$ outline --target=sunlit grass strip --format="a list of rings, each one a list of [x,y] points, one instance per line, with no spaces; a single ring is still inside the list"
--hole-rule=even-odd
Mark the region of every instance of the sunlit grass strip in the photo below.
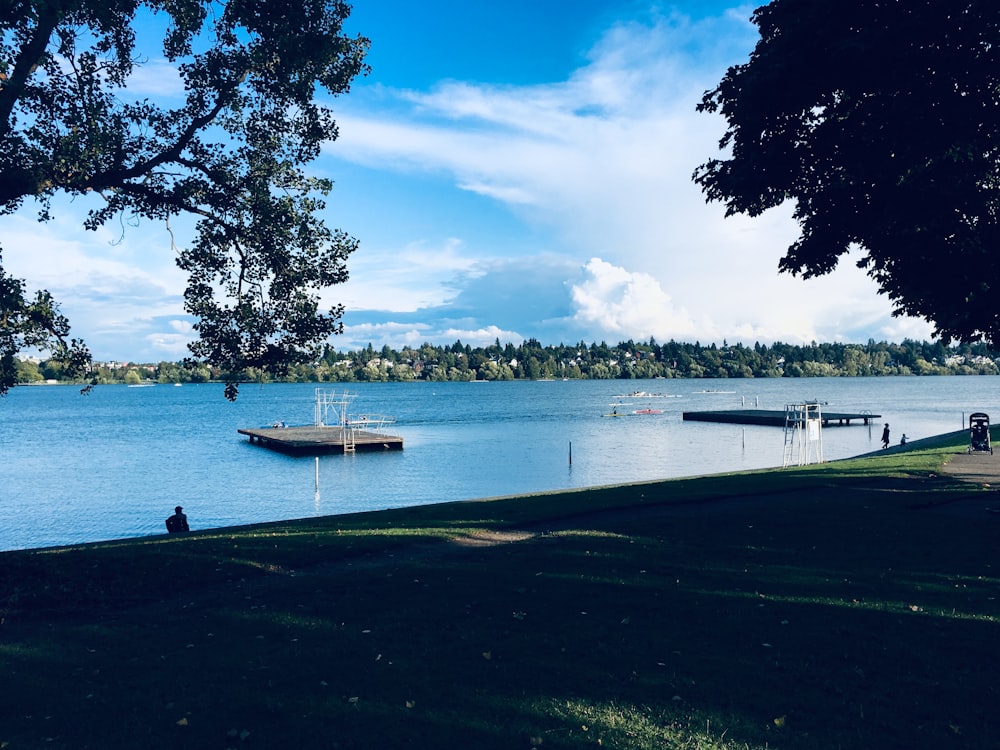
[[[730,730],[717,716],[689,707],[682,695],[673,695],[671,700],[676,710],[669,712],[611,701],[599,703],[577,699],[554,699],[539,707],[539,713],[559,720],[563,726],[545,731],[530,739],[532,747],[541,748],[559,738],[574,746],[600,746],[615,747],[624,746],[654,750],[765,750],[769,745],[750,744],[726,737]],[[730,726],[735,727],[742,723],[734,721]],[[761,723],[766,725],[769,721],[762,719]]]
[[[797,596],[769,593],[765,595],[755,591],[721,591],[717,589],[685,588],[687,592],[708,596],[752,601],[760,603],[819,606],[857,610],[863,610],[880,613],[937,617],[949,619],[991,622],[1000,622],[1000,616],[969,612],[961,612],[954,608],[949,611],[933,606],[925,606],[914,603],[918,599],[894,600],[867,598],[828,597],[815,595]]]

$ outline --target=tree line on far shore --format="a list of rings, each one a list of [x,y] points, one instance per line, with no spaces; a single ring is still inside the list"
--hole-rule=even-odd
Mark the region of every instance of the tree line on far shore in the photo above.
[[[533,337],[517,345],[496,343],[478,348],[459,342],[445,346],[426,343],[416,348],[366,347],[360,350],[341,352],[327,346],[318,362],[293,366],[285,377],[277,378],[253,369],[232,373],[195,361],[147,363],[94,363],[86,378],[65,378],[65,365],[56,359],[38,361],[19,359],[17,365],[20,383],[64,382],[100,384],[193,383],[235,380],[242,382],[382,382],[571,379],[715,378],[899,376],[924,375],[1000,375],[1000,355],[982,343],[947,346],[941,343],[906,340],[899,344],[870,341],[866,344],[818,343],[799,345],[776,343],[769,345],[667,343],[626,341],[613,345],[602,343],[544,346]]]

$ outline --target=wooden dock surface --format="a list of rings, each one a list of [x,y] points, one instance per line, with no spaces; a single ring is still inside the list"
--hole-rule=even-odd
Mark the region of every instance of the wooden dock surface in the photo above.
[[[339,426],[301,426],[248,429],[239,429],[238,433],[248,436],[251,444],[257,444],[270,449],[291,454],[346,453],[351,450],[360,451],[403,450],[403,438],[383,433],[350,428],[346,429]]]
[[[683,420],[755,425],[778,426],[784,427],[786,423],[786,412],[782,410],[741,409],[737,410],[695,411],[682,413]],[[866,413],[821,412],[821,419],[823,426],[838,425],[848,425],[853,421],[859,421],[867,426],[872,420],[880,419],[882,415]]]

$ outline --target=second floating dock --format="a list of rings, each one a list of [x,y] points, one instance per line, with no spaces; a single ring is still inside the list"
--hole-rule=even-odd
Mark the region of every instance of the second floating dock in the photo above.
[[[697,411],[681,413],[683,420],[738,424],[763,425],[784,427],[787,423],[787,415],[785,410],[740,409],[733,410]],[[822,412],[821,419],[823,426],[838,425],[848,425],[853,421],[858,421],[866,425],[873,421],[881,418],[881,414],[860,413]]]

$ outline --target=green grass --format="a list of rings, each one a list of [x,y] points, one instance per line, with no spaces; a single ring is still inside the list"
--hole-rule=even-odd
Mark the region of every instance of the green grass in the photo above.
[[[0,748],[582,748],[994,748],[1000,740],[1000,718],[996,716],[1000,618],[996,556],[1000,518],[985,511],[995,501],[992,489],[951,481],[938,470],[963,444],[964,435],[951,435],[862,458],[796,469],[725,475],[417,508],[53,549],[0,553]]]

